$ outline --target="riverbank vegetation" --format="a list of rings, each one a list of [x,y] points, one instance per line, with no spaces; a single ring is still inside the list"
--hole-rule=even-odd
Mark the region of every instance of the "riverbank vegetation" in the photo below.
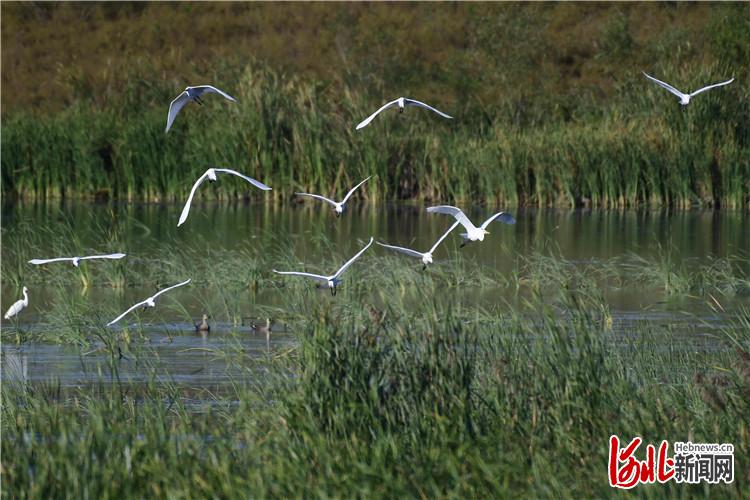
[[[34,5],[3,7],[2,181],[4,195],[31,198],[60,197],[143,200],[183,200],[196,177],[210,166],[234,167],[275,187],[264,199],[279,201],[301,189],[330,193],[374,174],[367,193],[371,200],[407,199],[540,206],[701,206],[746,208],[750,202],[750,105],[747,61],[747,5],[532,5],[306,5],[307,13],[341,28],[321,31],[301,21],[301,5],[217,5],[50,6]],[[210,82],[232,93],[240,101],[236,105],[209,98],[205,107],[186,106],[168,135],[163,132],[169,102],[186,85]],[[387,113],[359,132],[353,126],[387,100],[402,94],[416,96],[456,117],[447,121],[412,108],[402,116]],[[683,109],[670,94],[645,80],[643,69],[686,90],[733,76],[736,83],[700,96]],[[261,197],[240,183],[220,182],[210,197]],[[84,24],[94,32],[79,48],[73,31]],[[29,66],[35,53],[63,63]],[[194,30],[175,28],[200,18]]]

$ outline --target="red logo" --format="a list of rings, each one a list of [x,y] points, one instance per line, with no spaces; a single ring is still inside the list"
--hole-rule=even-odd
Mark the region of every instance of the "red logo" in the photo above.
[[[650,484],[655,482],[664,483],[672,478],[675,474],[674,459],[667,457],[668,441],[662,440],[657,453],[653,444],[647,444],[646,449],[646,460],[638,460],[633,455],[642,443],[641,437],[635,437],[625,448],[621,449],[619,438],[613,434],[610,438],[609,453],[609,484],[613,487],[625,489],[630,489],[640,483]]]

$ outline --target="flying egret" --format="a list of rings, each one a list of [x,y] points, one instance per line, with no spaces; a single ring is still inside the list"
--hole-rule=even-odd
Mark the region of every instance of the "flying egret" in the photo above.
[[[733,78],[724,82],[714,84],[704,87],[689,94],[686,94],[678,90],[672,86],[649,75],[644,72],[643,73],[646,77],[660,86],[672,93],[680,99],[680,104],[684,106],[688,104],[691,98],[709,89],[730,84],[735,79]]]
[[[445,214],[453,216],[468,232],[459,234],[464,240],[461,247],[465,246],[469,242],[484,240],[484,235],[490,233],[485,229],[490,223],[496,219],[505,224],[515,224],[515,218],[510,214],[503,212],[499,212],[493,215],[483,222],[478,229],[459,208],[451,206],[436,206],[427,208],[427,212]]]
[[[423,265],[423,270],[427,269],[427,265],[433,263],[433,258],[432,254],[440,244],[455,228],[460,222],[456,221],[437,241],[427,252],[423,253],[410,249],[402,247],[384,244],[384,243],[377,242],[378,245],[400,252],[413,257],[421,258]]]
[[[394,106],[398,106],[399,109],[399,113],[403,113],[405,106],[418,106],[432,111],[445,118],[452,119],[452,117],[420,101],[403,97],[401,97],[385,104],[375,112],[357,125],[356,129],[358,130],[368,125],[378,114],[387,109]]]
[[[344,206],[351,195],[364,183],[372,177],[368,176],[367,178],[362,181],[354,187],[349,191],[341,202],[337,202],[333,200],[323,196],[315,194],[303,193],[297,192],[296,195],[302,196],[306,196],[322,200],[334,206],[336,217],[339,217],[344,210]]]
[[[9,319],[19,314],[24,308],[28,306],[29,299],[28,298],[28,289],[24,285],[23,290],[23,296],[24,298],[17,301],[8,309],[4,317],[5,319]]]
[[[106,326],[111,326],[117,322],[129,313],[139,307],[143,306],[144,310],[148,307],[155,307],[155,299],[162,294],[166,293],[166,292],[175,288],[183,286],[191,282],[191,279],[188,280],[161,290],[152,296],[134,305],[128,309],[116,318],[107,324]]]
[[[370,247],[373,242],[374,238],[371,237],[369,243],[348,261],[334,274],[330,276],[326,276],[304,272],[282,271],[273,270],[274,273],[285,275],[295,275],[309,277],[321,281],[331,290],[331,294],[335,296],[338,285],[341,281],[340,277],[353,262],[357,259]]]
[[[71,261],[74,266],[78,268],[80,261],[84,260],[103,259],[121,259],[127,255],[123,253],[113,253],[115,254],[102,255],[98,255],[78,257],[66,257],[47,259],[33,259],[28,261],[28,263],[36,265],[40,265],[54,262],[67,261]]]
[[[189,86],[171,102],[168,114],[167,123],[165,133],[169,131],[177,115],[185,105],[192,100],[203,106],[203,103],[200,97],[206,93],[216,93],[233,102],[237,100],[223,91],[210,85],[193,86]]]
[[[216,168],[209,168],[194,184],[182,212],[177,225],[178,227],[184,223],[188,216],[192,200],[198,187],[207,179],[211,182],[213,182],[217,180],[216,172],[228,173],[240,177],[259,189],[266,191],[273,189],[268,186],[252,178],[230,169]]]

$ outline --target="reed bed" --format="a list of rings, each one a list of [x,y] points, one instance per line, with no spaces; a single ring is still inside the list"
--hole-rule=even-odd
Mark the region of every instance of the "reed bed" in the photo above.
[[[700,206],[747,207],[750,202],[750,159],[747,124],[750,120],[749,98],[746,87],[736,84],[702,96],[684,110],[670,98],[633,75],[615,98],[570,119],[549,112],[549,120],[520,125],[507,118],[502,106],[478,110],[473,102],[456,111],[456,120],[443,120],[412,110],[404,115],[386,114],[361,131],[354,131],[355,124],[381,103],[363,94],[276,72],[258,63],[240,72],[231,88],[240,103],[231,105],[214,100],[200,110],[187,106],[168,135],[162,132],[172,89],[152,81],[126,93],[105,108],[81,101],[52,117],[19,113],[3,117],[2,154],[3,191],[7,195],[38,199],[57,197],[183,201],[196,178],[210,166],[235,168],[270,184],[275,190],[266,194],[251,190],[239,180],[222,179],[209,195],[221,199],[246,198],[281,201],[299,189],[327,193],[344,189],[369,175],[375,176],[366,193],[370,201],[416,199],[446,202],[475,201],[527,206],[678,207]],[[707,68],[706,78],[726,68]]]
[[[416,314],[399,295],[386,291],[388,302],[376,315],[363,310],[361,290],[350,290],[332,301],[307,301],[305,322],[297,322],[298,346],[284,356],[254,359],[229,349],[225,354],[246,367],[263,368],[267,375],[262,384],[238,377],[221,392],[203,394],[206,404],[202,412],[189,409],[186,402],[195,398],[194,390],[171,383],[156,382],[156,370],[145,362],[141,368],[152,381],[136,386],[117,380],[119,338],[109,343],[112,377],[92,386],[62,389],[53,382],[36,386],[7,381],[2,388],[4,496],[245,496],[365,495],[392,496],[603,496],[611,493],[606,474],[608,436],[614,433],[625,439],[640,435],[647,441],[732,442],[735,447],[735,483],[710,486],[712,494],[739,498],[748,479],[747,424],[750,359],[750,311],[744,309],[716,335],[717,349],[698,351],[665,327],[640,327],[624,338],[612,333],[601,313],[604,306],[598,296],[581,288],[564,292],[553,302],[534,298],[528,313],[487,314],[469,305],[448,306],[427,297]],[[673,496],[703,494],[703,486],[668,484],[640,490],[646,495]],[[148,344],[132,336],[130,349],[148,349]],[[427,287],[425,297],[435,296],[436,289]]]

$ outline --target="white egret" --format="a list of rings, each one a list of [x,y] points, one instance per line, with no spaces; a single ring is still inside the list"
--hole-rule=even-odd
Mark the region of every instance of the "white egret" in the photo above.
[[[211,182],[217,181],[216,171],[230,174],[240,177],[259,189],[266,191],[273,189],[268,186],[252,178],[230,169],[216,168],[209,168],[194,184],[182,212],[177,225],[178,227],[184,223],[188,216],[192,200],[198,187],[207,179]]]
[[[336,295],[336,290],[338,285],[341,281],[340,277],[353,262],[357,259],[370,247],[373,242],[374,238],[371,237],[369,243],[348,261],[333,275],[327,276],[303,272],[283,271],[278,271],[273,268],[274,273],[285,275],[297,275],[312,278],[320,281],[331,290],[331,295]]]
[[[19,314],[23,309],[27,307],[29,302],[28,295],[28,289],[24,285],[23,290],[23,296],[24,298],[17,301],[8,309],[4,317],[5,319],[9,319]]]
[[[427,265],[433,263],[433,258],[432,254],[440,244],[455,228],[460,223],[456,221],[437,241],[430,249],[429,251],[423,253],[410,249],[402,247],[384,244],[384,243],[377,242],[378,245],[397,251],[416,258],[421,258],[423,265],[423,270],[427,269]]]
[[[401,97],[385,104],[375,112],[357,125],[356,129],[358,130],[368,125],[378,114],[387,109],[394,106],[398,106],[399,110],[399,113],[403,113],[405,106],[418,106],[432,111],[445,118],[452,119],[452,117],[420,101],[407,98]]]
[[[329,198],[319,195],[315,194],[303,193],[297,192],[296,195],[302,196],[306,196],[321,200],[333,205],[337,217],[339,217],[344,210],[344,206],[351,195],[364,183],[372,177],[368,176],[367,178],[362,181],[354,187],[349,191],[341,202],[337,202]]]
[[[678,90],[672,86],[649,75],[644,72],[642,73],[649,79],[676,96],[680,99],[680,104],[684,106],[688,104],[691,98],[709,89],[726,85],[732,82],[734,78],[729,80],[704,87],[689,94],[686,94]]]
[[[155,307],[155,299],[159,296],[163,294],[172,289],[183,286],[191,282],[191,279],[188,280],[161,290],[152,296],[134,305],[128,309],[116,318],[107,324],[106,326],[110,326],[117,322],[129,313],[137,308],[142,306],[144,310],[148,307]]]
[[[225,92],[210,85],[193,86],[189,86],[171,102],[168,114],[167,123],[165,133],[169,131],[177,115],[185,105],[192,100],[201,105],[204,105],[200,97],[206,93],[216,93],[233,102],[237,100]]]
[[[427,208],[427,212],[445,214],[453,216],[468,232],[459,234],[464,240],[461,247],[465,246],[468,242],[479,241],[483,241],[484,235],[490,233],[485,228],[496,219],[505,224],[515,224],[516,220],[512,215],[504,212],[499,212],[493,215],[483,222],[480,227],[476,227],[459,208],[451,206],[435,206]]]
[[[127,255],[123,253],[113,253],[115,254],[99,255],[88,256],[78,257],[66,257],[47,259],[33,259],[28,261],[28,263],[36,265],[40,265],[55,262],[67,261],[71,261],[74,266],[78,268],[80,261],[84,260],[103,259],[121,259]]]

